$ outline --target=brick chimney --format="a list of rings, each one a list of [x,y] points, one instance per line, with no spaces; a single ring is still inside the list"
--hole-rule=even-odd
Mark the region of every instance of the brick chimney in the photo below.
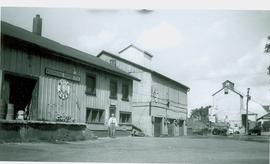
[[[38,13],[36,16],[36,17],[33,18],[33,27],[32,32],[37,35],[40,35],[41,37],[42,29],[42,19]]]

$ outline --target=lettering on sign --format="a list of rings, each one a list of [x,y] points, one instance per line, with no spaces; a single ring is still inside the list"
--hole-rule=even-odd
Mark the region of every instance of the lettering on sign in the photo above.
[[[61,78],[74,81],[76,82],[80,82],[80,80],[81,80],[79,75],[77,75],[66,73],[56,70],[50,68],[46,68],[45,70],[45,74]]]

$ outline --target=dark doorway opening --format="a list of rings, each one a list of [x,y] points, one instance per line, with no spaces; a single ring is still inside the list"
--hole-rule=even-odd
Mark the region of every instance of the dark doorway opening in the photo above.
[[[174,119],[167,119],[169,120],[168,129],[168,135],[170,136],[174,136],[175,135],[174,132],[175,128]]]
[[[184,120],[179,120],[179,136],[184,136]]]
[[[32,97],[34,88],[36,88],[37,80],[35,79],[18,76],[7,74],[5,75],[6,91],[5,95],[6,93],[7,102],[13,104],[14,106],[14,115],[13,119],[15,119],[17,114],[19,110],[25,111],[25,115],[28,115],[29,113],[29,109],[31,108],[32,102]]]
[[[109,110],[109,117],[113,116],[112,115],[113,113],[116,118],[116,105],[110,105]]]
[[[162,118],[158,117],[155,117],[154,126],[154,135],[155,137],[159,137],[161,134],[162,126],[161,128],[162,124]]]

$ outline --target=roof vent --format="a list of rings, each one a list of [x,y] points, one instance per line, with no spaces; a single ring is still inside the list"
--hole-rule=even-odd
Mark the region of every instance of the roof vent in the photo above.
[[[41,36],[42,30],[42,19],[38,13],[36,16],[36,17],[33,18],[33,29],[32,30],[34,34]]]

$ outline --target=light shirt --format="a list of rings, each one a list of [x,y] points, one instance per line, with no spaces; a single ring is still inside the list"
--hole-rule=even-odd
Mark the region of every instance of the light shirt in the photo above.
[[[114,117],[110,117],[108,121],[108,126],[110,126],[110,124],[114,123],[116,127],[117,125],[118,127],[117,119]]]

